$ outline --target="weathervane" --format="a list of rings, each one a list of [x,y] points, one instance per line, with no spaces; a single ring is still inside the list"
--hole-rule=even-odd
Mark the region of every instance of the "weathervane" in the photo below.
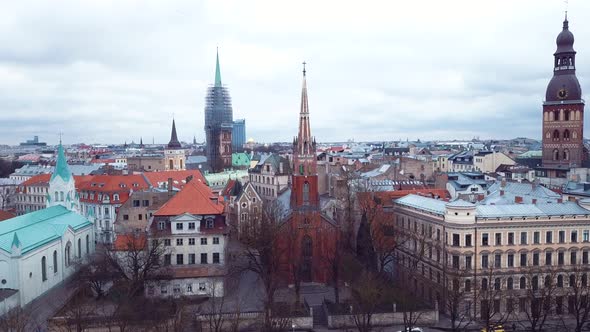
[[[303,74],[305,77],[306,73],[306,69],[305,65],[306,67],[306,62],[305,61],[301,64],[303,64]]]

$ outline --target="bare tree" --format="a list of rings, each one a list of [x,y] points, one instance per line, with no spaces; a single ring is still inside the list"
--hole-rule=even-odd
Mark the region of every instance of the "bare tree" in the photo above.
[[[590,267],[583,265],[573,265],[569,277],[569,287],[566,292],[568,304],[568,310],[571,315],[573,315],[576,323],[575,330],[577,332],[584,331],[584,325],[589,322],[590,308],[589,298],[590,288],[588,281],[588,272],[590,272]]]
[[[480,319],[488,330],[492,329],[496,325],[505,323],[510,316],[511,312],[503,311],[501,309],[501,300],[506,298],[506,294],[503,295],[502,291],[506,286],[507,281],[502,276],[493,266],[491,266],[482,270],[479,281],[479,291],[477,298],[480,303]]]
[[[108,256],[104,254],[104,251],[100,251],[90,257],[88,263],[84,264],[82,262],[78,262],[79,267],[76,277],[77,281],[79,282],[81,287],[88,285],[95,294],[97,299],[101,299],[105,294],[107,286],[117,281],[120,277],[119,271],[114,268]]]
[[[458,269],[450,270],[448,274],[452,275],[451,286],[448,290],[443,304],[445,310],[449,315],[451,322],[451,331],[464,331],[473,321],[471,302],[474,292],[470,277],[472,276],[473,272],[468,269]]]
[[[119,274],[123,281],[125,281],[127,291],[126,295],[131,297],[143,294],[144,284],[149,280],[168,279],[170,276],[171,271],[165,260],[165,256],[168,252],[164,242],[160,240],[155,239],[148,243],[146,233],[131,233],[118,236],[125,237],[124,247],[107,249],[105,252],[109,261]]]
[[[278,241],[281,239],[282,223],[284,212],[283,208],[278,201],[273,201],[265,204],[261,212],[259,226],[255,232],[252,232],[242,238],[245,248],[242,254],[246,265],[242,270],[254,273],[263,286],[264,292],[263,300],[264,310],[263,331],[273,331],[273,308],[275,293],[283,281],[284,276],[281,275],[281,252]]]
[[[8,312],[2,316],[0,316],[0,332],[27,332],[30,324],[32,323],[31,317],[26,311],[19,307],[17,307]]]
[[[533,266],[525,270],[523,277],[526,283],[525,296],[528,305],[523,308],[528,325],[526,328],[533,332],[542,331],[545,326],[547,320],[554,308],[554,297],[557,290],[556,283],[557,274],[555,268],[543,269]]]
[[[13,203],[15,199],[16,193],[16,184],[14,185],[4,186],[0,186],[0,210],[5,210],[15,205]]]

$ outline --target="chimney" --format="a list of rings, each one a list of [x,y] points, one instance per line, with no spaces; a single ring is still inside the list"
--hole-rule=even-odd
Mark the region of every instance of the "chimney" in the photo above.
[[[172,178],[168,178],[167,186],[168,192],[172,192],[173,190],[173,180]]]
[[[504,196],[504,191],[502,188],[500,191],[500,196]]]
[[[563,203],[563,199],[562,198],[558,198],[560,199],[557,199],[557,203]]]
[[[501,179],[501,188],[505,188],[506,186],[506,179],[507,178],[503,177]]]
[[[219,204],[219,200],[218,196],[211,196],[210,199],[214,204]]]
[[[536,178],[532,183],[532,191],[535,191],[537,189],[539,182],[538,178],[537,180]]]
[[[523,197],[519,196],[515,196],[515,203],[519,204],[523,203]]]
[[[186,177],[185,182],[188,183],[193,179],[193,175],[190,175]]]
[[[532,200],[532,204],[536,204],[537,203],[537,199],[533,198]]]

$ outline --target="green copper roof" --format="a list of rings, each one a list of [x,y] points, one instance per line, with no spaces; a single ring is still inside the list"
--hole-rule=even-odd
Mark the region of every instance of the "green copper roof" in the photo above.
[[[58,154],[55,169],[51,177],[52,181],[55,177],[60,176],[63,180],[65,182],[69,181],[72,175],[67,163],[63,147],[60,142],[60,144],[58,148]]]
[[[244,166],[249,167],[250,165],[250,158],[248,154],[246,153],[232,153],[232,166],[237,167]]]
[[[17,242],[22,254],[56,240],[62,237],[66,230],[70,227],[74,230],[92,226],[92,223],[82,216],[59,205],[36,211],[0,222],[0,249],[10,253],[13,245]]]
[[[215,87],[221,87],[222,85],[221,80],[220,67],[219,63],[219,59],[218,50],[217,52],[216,60],[216,64],[215,83]]]

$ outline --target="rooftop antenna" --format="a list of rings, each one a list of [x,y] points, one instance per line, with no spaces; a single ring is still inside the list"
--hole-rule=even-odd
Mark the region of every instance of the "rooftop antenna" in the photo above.
[[[567,21],[567,17],[568,9],[569,2],[568,0],[564,0],[565,8],[565,21]]]

